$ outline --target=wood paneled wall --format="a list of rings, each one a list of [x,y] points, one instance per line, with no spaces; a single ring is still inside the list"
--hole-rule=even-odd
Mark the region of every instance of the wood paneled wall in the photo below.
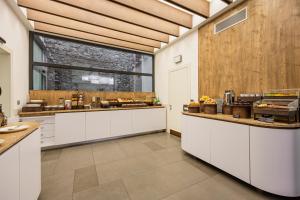
[[[235,90],[237,94],[248,92],[262,92],[269,89],[300,88],[300,0],[248,0],[219,17],[210,23],[204,26],[199,29],[199,95],[208,95],[214,97],[223,97],[224,90],[229,89]],[[222,19],[231,15],[235,12],[247,6],[248,8],[248,19],[245,21],[218,34],[213,33],[214,24]]]
[[[83,91],[85,97],[84,100],[85,105],[86,104],[91,103],[92,98],[93,96],[98,97],[105,99],[129,98],[144,99],[155,97],[155,93],[151,92],[107,92],[87,91]],[[76,94],[78,92],[76,91],[75,91],[53,90],[31,90],[29,93],[29,98],[32,100],[45,100],[47,101],[49,105],[55,105],[59,103],[59,98],[62,98],[71,100],[72,94]]]

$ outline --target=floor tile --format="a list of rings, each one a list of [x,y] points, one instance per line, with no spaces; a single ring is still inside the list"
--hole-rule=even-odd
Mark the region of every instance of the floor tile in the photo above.
[[[101,142],[93,145],[92,148],[95,164],[103,164],[119,160],[125,159],[127,156],[125,152],[121,150],[120,146],[117,143],[113,142]]]
[[[63,150],[59,149],[55,149],[53,150],[43,151],[42,156],[42,161],[49,161],[58,160],[61,154],[61,151]]]
[[[165,149],[164,147],[160,145],[153,141],[147,141],[149,142],[144,142],[144,143],[149,149],[153,151],[157,151]]]
[[[129,200],[129,196],[128,195],[125,187],[121,180],[118,180],[104,184],[102,184],[98,187],[96,187],[74,194],[74,200]]]
[[[185,199],[194,200],[258,200],[277,199],[281,199],[275,196],[260,192],[241,182],[236,180],[230,176],[220,174],[211,178],[199,183],[192,186],[180,192],[174,194],[164,199],[165,200],[187,200]]]
[[[121,150],[125,152],[128,157],[132,157],[142,155],[144,155],[152,152],[149,148],[144,145],[143,143],[134,141],[133,142],[123,141],[118,141],[118,143],[120,146]]]
[[[41,167],[41,171],[42,179],[45,179],[50,176],[53,176],[55,171],[56,166],[58,162],[57,160],[53,160],[53,161],[42,162]]]
[[[60,157],[58,161],[57,165],[55,169],[55,174],[60,174],[64,173],[68,171],[73,171],[76,169],[78,169],[93,165],[94,165],[94,161],[93,156],[92,149],[91,145],[81,145],[83,146],[72,147],[63,149]]]
[[[73,191],[74,193],[82,191],[93,187],[97,187],[99,185],[98,182],[98,178],[95,166],[90,166],[85,168],[77,169],[75,171],[74,180]]]
[[[143,156],[139,156],[137,157],[133,157],[113,162],[106,164],[100,164],[96,165],[97,171],[99,178],[99,182],[103,183],[112,181],[117,180],[123,177],[138,173],[144,172],[145,171],[154,169],[156,166],[154,163],[148,160],[143,159]]]
[[[40,195],[40,199],[45,200],[67,200],[72,199],[73,189],[74,176],[74,172],[67,172],[63,174],[50,176],[46,179],[43,178],[42,183],[42,190]]]
[[[207,176],[199,170],[191,165],[183,161],[180,161],[157,169],[143,173],[136,174],[131,176],[124,177],[123,180],[131,199],[134,200],[153,200],[160,199],[175,192],[183,189],[189,186],[207,178]]]

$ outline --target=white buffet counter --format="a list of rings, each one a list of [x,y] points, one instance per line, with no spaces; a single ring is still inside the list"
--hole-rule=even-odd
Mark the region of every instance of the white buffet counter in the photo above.
[[[166,129],[166,108],[162,107],[151,107],[145,108],[117,109],[97,110],[93,111],[91,110],[75,112],[55,113],[55,115],[47,116],[21,117],[21,121],[38,121],[41,125],[41,138],[42,147],[49,148],[70,144],[86,142],[97,140],[101,140],[149,132],[161,131]]]
[[[40,131],[38,123],[26,122],[28,123],[17,123],[13,125],[18,125],[25,124],[30,127],[26,130],[18,132],[5,134],[0,134],[0,138],[5,140],[4,144],[0,144],[0,200],[37,200],[41,191],[41,158]]]
[[[204,114],[195,114],[183,113],[182,118],[182,149],[187,152],[256,187],[265,191],[282,196],[295,197],[300,196],[300,131],[299,124],[288,125],[278,124],[274,124],[274,128],[270,123],[264,127],[261,123],[242,120],[246,123],[240,123],[240,121],[235,119],[231,119],[227,116],[213,115],[209,116]]]

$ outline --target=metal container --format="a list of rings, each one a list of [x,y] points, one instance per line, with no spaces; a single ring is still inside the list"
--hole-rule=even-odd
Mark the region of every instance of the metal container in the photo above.
[[[224,97],[224,104],[227,105],[232,105],[234,102],[235,98],[235,94],[233,90],[225,90]]]

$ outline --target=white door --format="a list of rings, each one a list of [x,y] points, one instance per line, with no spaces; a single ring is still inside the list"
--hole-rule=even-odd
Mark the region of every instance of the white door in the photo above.
[[[183,104],[187,104],[189,101],[190,96],[189,77],[188,69],[186,66],[185,68],[181,68],[177,70],[171,71],[169,73],[169,93],[168,100],[169,104],[168,111],[168,133],[171,129],[175,131],[181,132],[180,124],[182,108],[183,108]]]
[[[0,104],[2,104],[2,108],[4,113],[9,117],[11,116],[11,90],[12,92],[11,85],[11,56],[9,52],[0,46],[0,86],[2,93],[1,95],[0,93]]]

